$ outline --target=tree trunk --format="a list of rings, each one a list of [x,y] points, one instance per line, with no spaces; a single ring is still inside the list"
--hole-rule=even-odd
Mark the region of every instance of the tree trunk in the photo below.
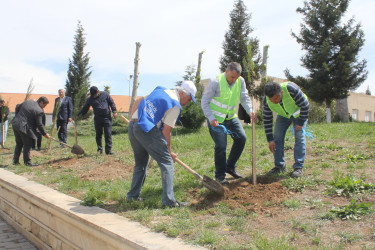
[[[330,124],[331,122],[331,114],[330,103],[326,102],[326,122]]]
[[[267,45],[263,47],[263,52],[262,63],[261,76],[261,80],[265,77],[267,76],[267,67],[268,51],[269,45]]]
[[[203,51],[199,53],[198,64],[196,75],[195,79],[197,82],[198,78],[200,78],[201,68],[201,66],[202,56],[204,52],[205,51]]]
[[[134,73],[133,88],[131,101],[129,109],[129,113],[131,112],[132,108],[137,97],[137,90],[139,85],[138,81],[139,71],[138,73],[139,55],[139,50],[141,46],[141,43],[137,42],[136,45],[136,53],[134,62],[135,64]]]

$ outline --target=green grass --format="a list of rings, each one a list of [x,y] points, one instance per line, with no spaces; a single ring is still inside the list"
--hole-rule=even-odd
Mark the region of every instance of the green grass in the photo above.
[[[97,155],[92,123],[81,124],[82,130],[78,142],[85,150],[84,160],[80,168],[67,167],[65,163],[77,157],[67,149],[59,149],[55,143],[50,152],[34,156],[33,161],[44,166],[34,169],[21,165],[16,166],[10,165],[12,152],[0,157],[0,167],[28,177],[67,194],[76,196],[82,200],[82,204],[99,206],[108,209],[170,237],[179,237],[191,244],[196,244],[214,249],[330,249],[349,248],[354,245],[358,247],[364,239],[374,239],[375,219],[368,201],[375,201],[373,189],[375,157],[375,125],[370,123],[328,124],[313,124],[309,126],[315,136],[314,140],[308,139],[307,144],[308,148],[303,178],[293,179],[286,174],[278,176],[265,185],[278,181],[288,190],[289,196],[281,202],[277,202],[275,196],[264,203],[262,209],[251,210],[245,207],[234,207],[227,202],[219,200],[202,208],[194,206],[183,208],[164,208],[161,202],[162,187],[159,167],[155,163],[149,167],[146,180],[141,193],[142,201],[126,201],[126,195],[130,188],[132,174],[110,180],[88,180],[79,177],[81,173],[90,171],[93,166],[108,166],[107,155]],[[179,128],[173,129],[172,149],[182,161],[199,173],[214,178],[214,144],[206,127],[194,132]],[[174,169],[174,192],[177,200],[192,202],[198,198],[204,201],[211,195],[192,174],[176,163]],[[273,167],[273,156],[269,151],[263,127],[256,126],[256,140],[257,173],[260,178]],[[320,224],[332,227],[336,219],[350,217],[362,218],[361,222],[367,221],[368,234],[360,236],[339,230],[331,230],[324,234],[318,230]],[[113,135],[113,150],[116,154],[111,159],[124,166],[132,166],[134,162],[133,153],[126,133]],[[246,176],[251,176],[251,127],[244,126],[248,141],[237,164],[239,172]],[[286,138],[286,148],[285,157],[288,171],[292,171],[294,139],[288,130]],[[9,148],[14,148],[14,138],[10,134],[6,143]],[[355,220],[339,221],[350,228]],[[75,140],[70,132],[67,143],[73,145]],[[346,201],[345,206],[338,206],[338,199]],[[228,155],[232,142],[228,137]],[[352,196],[357,199],[358,203],[351,203]],[[338,237],[342,242],[329,241]],[[125,132],[127,127],[119,127]],[[43,148],[47,142],[43,139]],[[300,246],[300,239],[305,245]],[[371,247],[375,249],[375,242]],[[336,197],[339,192],[342,196]]]

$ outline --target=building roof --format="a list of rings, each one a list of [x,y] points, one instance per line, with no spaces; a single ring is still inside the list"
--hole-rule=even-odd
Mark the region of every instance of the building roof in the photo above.
[[[24,101],[26,94],[22,93],[0,93],[2,100],[3,98],[9,107],[10,111],[11,112],[15,113],[15,109],[16,105],[21,103]],[[119,95],[111,95],[115,103],[118,112],[125,113],[127,113],[129,109],[130,100],[129,96]],[[39,97],[44,96],[49,100],[49,104],[46,106],[44,110],[46,114],[52,114],[53,112],[54,101],[58,96],[59,95],[43,94],[31,94],[29,99],[38,100]]]

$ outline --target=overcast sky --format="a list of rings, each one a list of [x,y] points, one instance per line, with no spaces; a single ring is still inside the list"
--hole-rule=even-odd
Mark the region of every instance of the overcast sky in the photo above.
[[[47,94],[57,94],[57,90],[65,87],[66,76],[69,60],[73,53],[74,37],[79,19],[85,29],[87,46],[84,51],[90,53],[90,64],[92,68],[91,85],[95,85],[102,89],[105,84],[111,86],[111,94],[129,95],[129,75],[134,72],[135,43],[140,41],[139,83],[138,95],[146,95],[154,88],[159,85],[171,88],[181,79],[187,66],[193,64],[197,65],[199,51],[205,50],[202,62],[202,79],[210,78],[219,74],[219,58],[223,54],[222,45],[225,33],[229,27],[229,13],[233,8],[234,0],[104,0],[66,0],[62,1],[50,0],[0,0],[0,93],[25,93],[32,78],[35,86],[34,93]],[[307,71],[300,66],[301,48],[291,36],[291,31],[299,33],[302,16],[296,12],[297,7],[303,7],[303,0],[278,1],[274,0],[243,0],[251,16],[250,26],[255,30],[249,36],[259,38],[261,47],[269,44],[268,75],[283,78],[285,77],[283,72],[287,67],[293,75],[306,75]],[[374,16],[375,0],[352,0],[344,20],[354,16],[357,23],[361,23],[366,41],[359,57],[367,60],[368,79],[358,88],[356,92],[364,92],[369,85],[373,96],[375,92],[375,20]]]

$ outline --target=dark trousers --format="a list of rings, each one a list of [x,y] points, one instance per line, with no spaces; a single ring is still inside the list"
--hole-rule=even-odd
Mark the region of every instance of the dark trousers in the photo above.
[[[30,163],[31,161],[30,155],[30,151],[34,143],[34,139],[22,133],[17,130],[13,129],[15,137],[16,144],[14,152],[13,162],[18,164],[20,156],[23,148],[23,159],[25,164]]]
[[[105,152],[107,153],[111,151],[112,145],[112,141],[111,137],[112,133],[112,118],[110,117],[96,117],[94,118],[94,122],[96,133],[96,141],[98,150],[103,150],[102,143],[102,139],[103,131],[104,129],[105,145]]]
[[[62,142],[66,143],[67,141],[67,133],[68,135],[67,128],[67,121],[62,120],[58,119],[57,120],[57,124],[56,122],[57,128],[58,129],[59,129],[58,136],[59,141]],[[60,130],[59,128],[60,127]]]
[[[37,135],[37,140],[33,140],[33,144],[32,149],[35,149],[35,143],[38,149],[39,149],[41,148],[42,136],[39,132]]]

